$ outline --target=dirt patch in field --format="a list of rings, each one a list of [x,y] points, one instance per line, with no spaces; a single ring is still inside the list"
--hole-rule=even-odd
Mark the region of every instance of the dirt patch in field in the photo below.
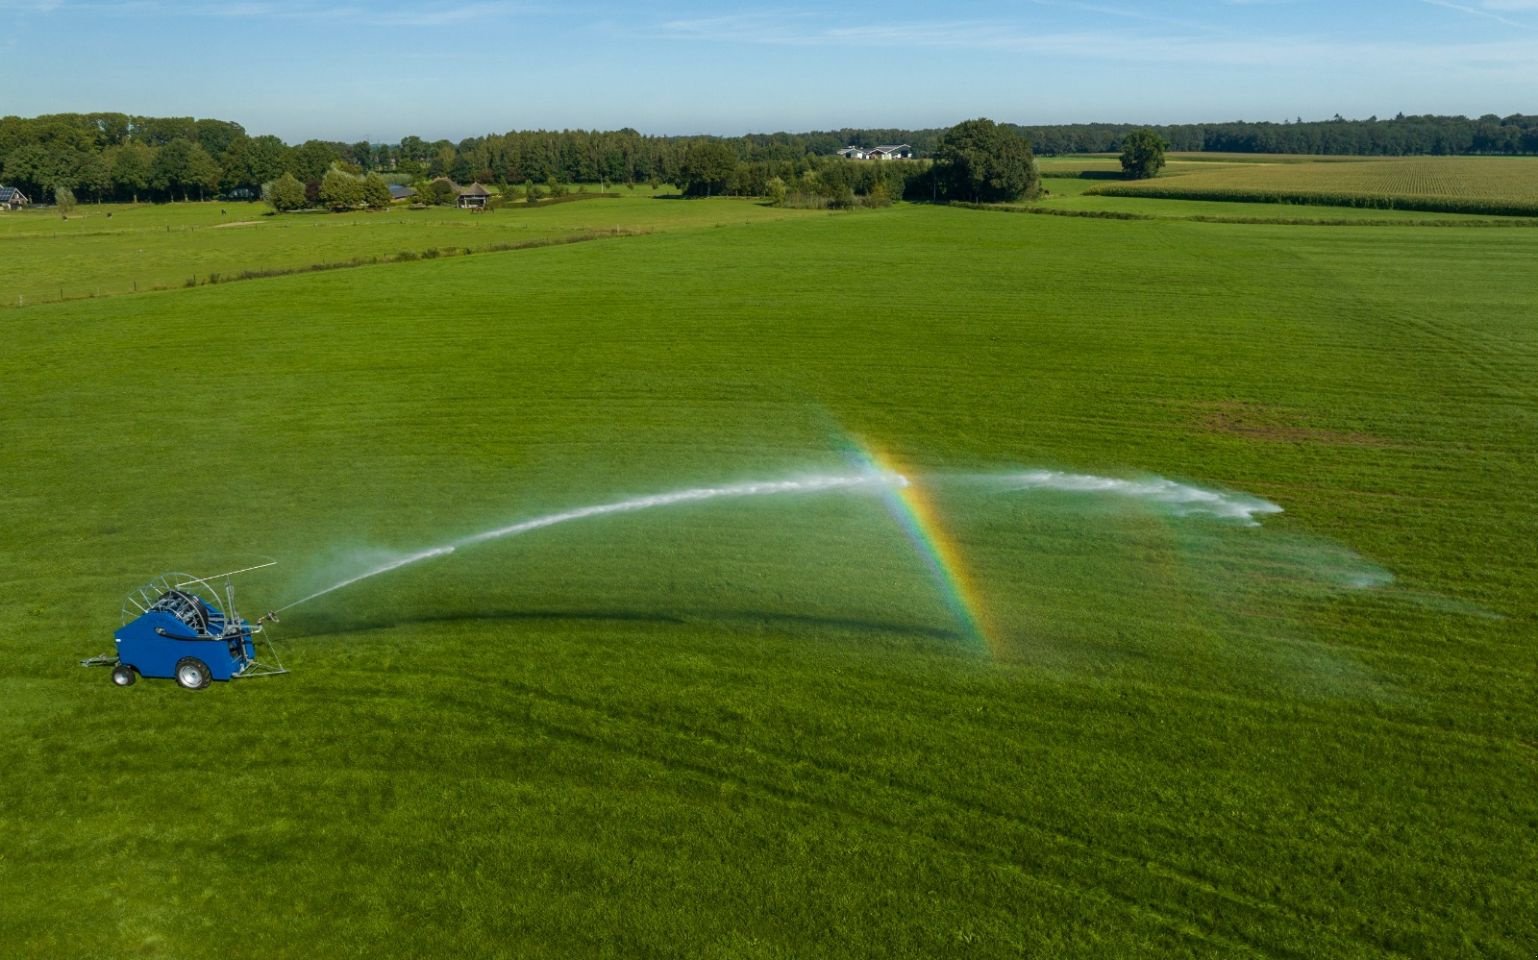
[[[1285,443],[1308,443],[1338,446],[1388,446],[1392,443],[1384,438],[1363,432],[1340,431],[1310,426],[1297,411],[1239,402],[1226,402],[1210,406],[1201,413],[1198,422],[1207,431],[1239,436],[1262,441]]]
[[[231,222],[216,224],[211,228],[216,229],[238,227],[247,227],[260,225],[261,221],[235,221]]]

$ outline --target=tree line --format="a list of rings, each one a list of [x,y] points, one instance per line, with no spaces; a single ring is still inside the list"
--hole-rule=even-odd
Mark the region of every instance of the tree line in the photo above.
[[[833,131],[757,134],[731,138],[650,136],[629,128],[613,131],[514,131],[450,141],[408,136],[393,144],[308,140],[293,146],[272,135],[249,135],[239,123],[214,119],[140,117],[113,112],[0,118],[0,182],[20,187],[35,199],[46,200],[63,188],[85,200],[183,200],[216,196],[254,196],[286,174],[303,183],[313,203],[329,170],[338,169],[360,178],[374,172],[400,183],[446,176],[459,183],[517,184],[554,182],[680,184],[696,191],[769,195],[778,179],[790,196],[805,192],[809,173],[824,199],[885,193],[894,197],[923,191],[927,187],[915,165],[889,163],[832,165],[828,160],[842,147],[907,142],[919,157],[936,157],[949,131],[847,128]],[[1024,138],[1038,154],[1118,152],[1129,134],[1147,128],[1174,150],[1378,155],[1451,154],[1538,154],[1538,117],[1401,116],[1386,119],[1141,126],[1110,124],[999,127]],[[927,182],[933,196],[939,185]]]
[[[1491,114],[1474,119],[1461,116],[1398,116],[1388,119],[1347,120],[1338,116],[1326,121],[1205,123],[1177,125],[1091,124],[1015,127],[1031,141],[1036,153],[1046,155],[1123,151],[1125,137],[1139,130],[1148,130],[1161,137],[1173,151],[1380,156],[1444,155],[1538,155],[1538,116],[1514,115],[1503,118]]]

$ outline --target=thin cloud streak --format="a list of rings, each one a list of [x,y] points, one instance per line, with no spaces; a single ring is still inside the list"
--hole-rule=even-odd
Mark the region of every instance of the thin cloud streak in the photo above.
[[[967,20],[896,23],[872,26],[810,26],[806,17],[789,18],[747,14],[663,22],[652,37],[694,42],[829,47],[961,49],[1021,53],[1079,59],[1251,67],[1260,66],[1296,67],[1305,64],[1351,65],[1370,67],[1416,62],[1448,68],[1537,65],[1530,42],[1498,41],[1438,45],[1403,41],[1355,41],[1321,40],[1305,37],[1270,37],[1263,40],[1223,39],[1174,34],[1155,36],[1117,31],[1026,32],[1011,24]]]
[[[542,12],[539,8],[512,0],[475,0],[459,3],[438,3],[393,7],[256,0],[241,0],[231,3],[178,3],[159,0],[88,0],[84,2],[64,2],[60,0],[0,0],[0,9],[39,13],[80,12],[113,15],[141,15],[189,16],[224,19],[293,21],[362,21],[384,26],[413,27],[451,26],[512,15]]]
[[[1498,22],[1505,25],[1524,29],[1526,25],[1480,7],[1473,7],[1447,0],[1421,0],[1426,4],[1462,12],[1466,14]],[[1522,7],[1510,7],[1496,6],[1495,9],[1525,9]]]

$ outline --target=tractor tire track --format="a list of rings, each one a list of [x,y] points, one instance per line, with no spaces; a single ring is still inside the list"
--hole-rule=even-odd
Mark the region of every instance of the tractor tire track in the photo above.
[[[605,706],[522,683],[510,681],[488,681],[491,686],[514,691],[530,700],[600,716],[609,722],[636,725],[684,739],[722,753],[746,753],[772,759],[777,765],[794,769],[812,768],[825,779],[824,787],[843,781],[858,786],[860,794],[895,794],[907,806],[940,804],[1001,825],[1045,837],[1112,866],[1112,876],[1140,869],[1206,897],[1213,897],[1265,920],[1285,919],[1308,927],[1309,936],[1323,934],[1350,948],[1366,947],[1377,955],[1405,957],[1381,942],[1347,937],[1300,907],[1264,901],[1177,866],[1124,849],[1119,849],[947,792],[935,791],[901,779],[878,779],[843,766],[762,746],[730,743],[708,730],[687,725],[660,722],[651,716]],[[861,807],[785,787],[771,781],[638,746],[632,748],[530,713],[516,715],[545,731],[609,751],[632,755],[716,781],[727,782],[779,801],[823,809],[989,859],[1060,889],[1062,884],[1030,872],[1006,851],[977,841],[914,826]],[[1063,881],[1082,890],[1098,892],[1136,911],[1152,911],[1162,924],[1184,934],[1272,955],[1307,956],[1236,930],[1231,938],[1197,929],[1129,894],[1063,875]]]

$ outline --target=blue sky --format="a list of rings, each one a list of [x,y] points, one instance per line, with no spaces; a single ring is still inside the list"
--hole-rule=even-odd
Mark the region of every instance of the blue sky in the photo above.
[[[606,2],[549,4],[511,0],[230,0],[0,0],[0,115],[102,110],[236,120],[252,133],[274,133],[293,143],[311,137],[392,142],[407,134],[449,139],[519,128],[631,128],[666,134],[946,125],[976,115],[1027,124],[1100,120],[1139,122],[1388,116],[1398,113],[1538,113],[1538,0],[1028,0],[1012,3],[983,0],[736,4],[695,0],[647,5]]]

